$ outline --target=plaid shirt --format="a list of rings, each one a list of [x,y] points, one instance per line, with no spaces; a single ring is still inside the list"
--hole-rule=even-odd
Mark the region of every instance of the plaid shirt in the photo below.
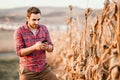
[[[53,45],[50,39],[49,33],[46,27],[47,26],[41,25],[38,26],[36,31],[36,35],[33,34],[29,28],[28,27],[26,22],[26,24],[16,30],[14,36],[15,43],[16,53],[19,57],[20,59],[20,65],[26,68],[31,71],[39,72],[43,70],[45,68],[46,62],[45,50],[41,50],[37,51],[37,50],[34,51],[28,55],[22,57],[20,51],[20,49],[29,47],[33,45],[37,42],[39,41],[48,40],[48,44],[52,45],[53,47]]]

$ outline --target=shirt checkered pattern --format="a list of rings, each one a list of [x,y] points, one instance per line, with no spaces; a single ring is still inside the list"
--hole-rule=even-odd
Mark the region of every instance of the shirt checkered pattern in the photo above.
[[[30,54],[25,56],[21,56],[20,49],[29,47],[35,44],[36,42],[46,40],[48,41],[48,44],[52,45],[53,47],[53,45],[50,38],[49,33],[46,27],[47,26],[41,25],[38,26],[36,31],[36,35],[33,34],[29,28],[28,29],[27,22],[26,24],[16,30],[14,34],[14,38],[16,46],[16,54],[19,56],[20,60],[20,65],[21,65],[31,71],[39,72],[43,70],[45,67],[46,63],[46,59],[45,52],[44,50],[40,50],[38,51],[36,50],[31,53]]]

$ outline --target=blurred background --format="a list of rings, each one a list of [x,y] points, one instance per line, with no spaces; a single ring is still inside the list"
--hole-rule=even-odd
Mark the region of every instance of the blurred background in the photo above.
[[[85,24],[84,25],[85,18],[84,20],[84,15],[85,9],[90,8],[94,9],[93,10],[93,12],[91,15],[91,19],[97,14],[98,16],[101,12],[102,7],[103,9],[104,4],[104,0],[0,0],[0,80],[19,80],[18,75],[18,65],[19,61],[14,49],[13,35],[14,31],[23,24],[25,23],[26,19],[26,11],[29,7],[34,6],[39,7],[42,13],[42,17],[40,21],[40,23],[46,25],[48,29],[49,30],[54,44],[57,44],[56,38],[59,38],[54,36],[54,35],[59,32],[59,36],[61,32],[66,32],[67,28],[67,21],[68,19],[71,15],[69,9],[69,5],[72,5],[73,9],[73,11],[72,15],[73,19],[77,17],[77,18],[81,19],[79,21],[80,30],[82,31]],[[48,60],[50,61],[51,60],[48,56]],[[48,62],[51,63],[53,62]],[[55,50],[57,50],[56,48]]]

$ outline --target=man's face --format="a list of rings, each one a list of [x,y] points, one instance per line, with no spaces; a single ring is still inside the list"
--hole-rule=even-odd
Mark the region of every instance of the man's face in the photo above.
[[[34,14],[32,13],[30,17],[27,17],[27,19],[29,27],[33,28],[34,29],[38,26],[40,18],[40,13],[36,14]]]

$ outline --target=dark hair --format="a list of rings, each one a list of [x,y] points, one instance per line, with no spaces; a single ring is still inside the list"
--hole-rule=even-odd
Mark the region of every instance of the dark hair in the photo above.
[[[41,10],[40,12],[39,8],[35,7],[30,7],[27,11],[27,17],[30,17],[32,13],[36,14],[40,13],[41,15]]]

